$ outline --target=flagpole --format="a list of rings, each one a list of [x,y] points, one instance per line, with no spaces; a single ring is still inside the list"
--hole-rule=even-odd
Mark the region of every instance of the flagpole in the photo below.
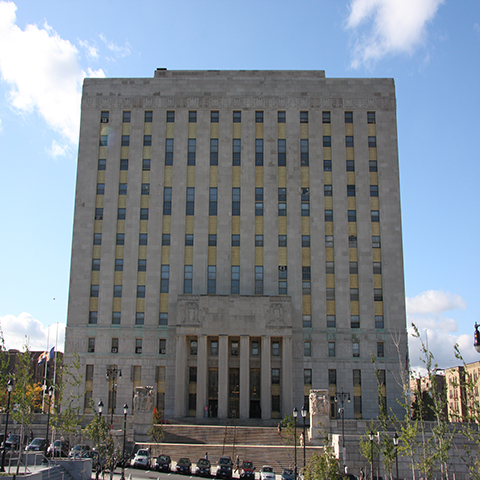
[[[45,413],[44,406],[45,408],[45,398],[47,382],[47,366],[48,362],[44,361],[45,366],[44,367],[44,382],[43,387],[42,406],[42,413]],[[47,331],[47,341],[46,352],[48,352],[49,340],[49,330],[50,326],[48,326]]]

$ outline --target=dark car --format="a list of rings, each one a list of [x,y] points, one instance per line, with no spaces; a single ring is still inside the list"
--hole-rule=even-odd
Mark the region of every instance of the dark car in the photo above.
[[[118,466],[120,468],[125,468],[129,466],[130,466],[132,456],[130,455],[132,454],[126,451],[117,461],[116,466]]]
[[[18,450],[20,447],[20,439],[21,441],[20,435],[16,434],[12,434],[8,435],[7,439],[4,443],[4,448],[7,450]]]
[[[253,462],[245,460],[242,463],[240,473],[240,478],[248,480],[252,480],[255,479],[255,468],[253,464]]]
[[[25,447],[25,451],[45,451],[46,446],[48,441],[44,438],[34,438],[29,445]]]
[[[189,458],[183,457],[182,456],[177,463],[176,468],[176,472],[182,474],[191,474],[191,462]]]
[[[281,476],[282,480],[294,480],[295,478],[294,473],[292,469],[283,469],[282,474]]]
[[[198,460],[196,468],[195,473],[198,476],[210,477],[211,475],[211,464],[209,460],[202,458]]]
[[[230,457],[228,456],[222,456],[218,461],[217,465],[216,478],[223,478],[227,480],[229,480],[232,478],[233,470],[233,463]]]
[[[91,458],[92,460],[92,471],[103,470],[105,469],[106,463],[106,459],[100,455],[98,451],[94,450],[86,450],[81,453],[80,459],[81,458]]]
[[[172,471],[171,470],[171,460],[170,456],[166,455],[160,455],[156,458],[155,463],[153,468],[157,471],[168,472]]]
[[[83,452],[88,451],[90,450],[90,446],[87,444],[78,444],[73,447],[70,451],[68,456],[73,459],[77,459],[81,457],[83,453]]]

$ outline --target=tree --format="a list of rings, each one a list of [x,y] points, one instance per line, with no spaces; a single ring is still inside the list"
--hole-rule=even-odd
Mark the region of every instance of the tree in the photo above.
[[[163,428],[161,424],[162,416],[162,412],[157,412],[156,408],[154,408],[153,417],[153,424],[146,433],[152,438],[152,442],[159,443],[164,439],[164,433]]]
[[[316,453],[312,455],[305,469],[304,476],[305,480],[330,480],[338,477],[339,471],[339,462],[333,451],[333,447],[326,441],[321,454]]]
[[[83,433],[89,438],[90,438],[95,448],[101,457],[106,458],[112,457],[114,449],[114,444],[111,432],[110,425],[104,417],[100,415],[94,415],[92,421],[83,429]],[[91,400],[91,407],[93,410],[93,400]]]

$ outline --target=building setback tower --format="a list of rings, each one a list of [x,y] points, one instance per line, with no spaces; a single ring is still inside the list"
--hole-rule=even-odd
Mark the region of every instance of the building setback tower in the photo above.
[[[407,350],[395,95],[393,79],[328,79],[323,71],[169,71],[158,68],[153,78],[84,80],[66,343],[67,363],[75,351],[81,360],[83,410],[88,413],[91,401],[108,398],[108,411],[131,400],[135,386],[154,386],[156,407],[166,417],[281,418],[306,402],[310,389],[327,389],[332,400],[338,391],[349,392],[353,401],[345,406],[345,418],[374,418],[378,413],[377,377],[388,407],[400,413],[396,399],[401,393],[398,379]],[[122,371],[122,377],[104,374],[108,371]],[[338,415],[333,400],[330,416]],[[377,376],[370,356],[376,357]]]

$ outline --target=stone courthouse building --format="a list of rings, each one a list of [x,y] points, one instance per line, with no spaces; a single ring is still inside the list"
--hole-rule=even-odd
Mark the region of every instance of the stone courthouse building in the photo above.
[[[197,417],[278,419],[302,406],[311,389],[327,389],[332,400],[338,392],[348,393],[352,401],[345,405],[345,418],[368,419],[378,414],[378,392],[372,354],[388,407],[400,412],[396,399],[402,390],[397,382],[407,349],[395,92],[393,79],[327,78],[324,71],[172,71],[157,69],[153,78],[86,78],[83,90],[65,358],[79,354],[83,411],[101,400],[120,415],[125,401],[131,406],[135,386],[154,386],[156,408],[168,418]],[[332,401],[331,417],[339,415]]]

